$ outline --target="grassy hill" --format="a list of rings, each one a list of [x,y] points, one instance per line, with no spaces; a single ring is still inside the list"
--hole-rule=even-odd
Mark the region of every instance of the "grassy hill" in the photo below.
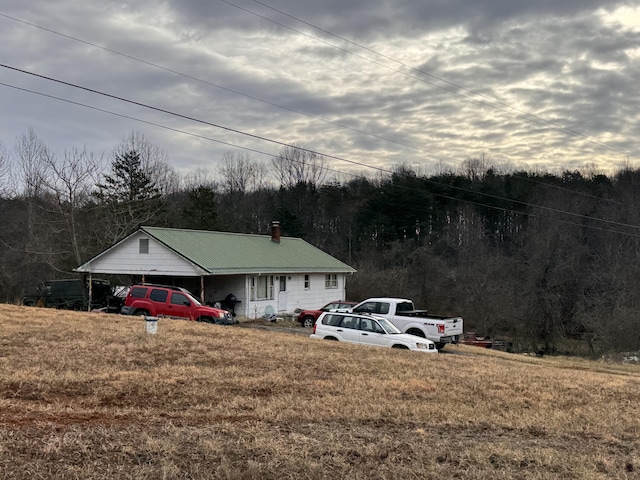
[[[160,319],[157,335],[147,334],[140,318],[0,305],[0,479],[54,478],[59,479],[193,479],[212,478],[231,479],[334,478],[370,479],[447,478],[480,479],[569,479],[640,478],[640,367],[572,359],[527,357],[469,347],[449,347],[453,353],[432,355],[311,340],[305,337],[278,332]]]

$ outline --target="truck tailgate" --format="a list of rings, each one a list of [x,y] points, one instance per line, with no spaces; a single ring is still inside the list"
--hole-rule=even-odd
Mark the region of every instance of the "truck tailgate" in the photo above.
[[[463,335],[463,321],[461,317],[454,317],[452,318],[447,318],[442,320],[445,324],[445,330],[444,334],[448,336],[456,336]]]

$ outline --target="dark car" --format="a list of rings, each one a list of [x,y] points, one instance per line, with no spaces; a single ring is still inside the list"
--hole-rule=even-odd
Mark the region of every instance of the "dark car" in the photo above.
[[[316,320],[322,313],[327,311],[340,309],[341,310],[345,309],[349,309],[358,304],[357,302],[345,301],[334,301],[324,306],[317,310],[305,310],[301,311],[297,319],[301,323],[303,327],[310,328],[314,326]]]
[[[233,324],[237,323],[228,311],[203,305],[187,290],[182,287],[151,284],[138,284],[130,287],[121,312],[125,315],[148,315],[156,317],[165,317],[186,319],[210,323],[223,324]]]
[[[85,310],[88,308],[89,294],[89,282],[78,279],[49,280],[38,287],[37,291],[30,293],[23,298],[23,305],[28,306],[37,306],[64,309],[79,310]],[[91,293],[91,309],[97,308],[107,307],[113,297],[113,289],[108,280],[93,279],[91,283],[92,288]]]

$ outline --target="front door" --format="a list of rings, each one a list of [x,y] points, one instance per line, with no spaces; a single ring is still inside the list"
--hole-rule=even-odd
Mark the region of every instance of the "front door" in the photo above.
[[[288,306],[287,301],[287,276],[280,276],[279,279],[278,305],[278,311],[286,311]]]

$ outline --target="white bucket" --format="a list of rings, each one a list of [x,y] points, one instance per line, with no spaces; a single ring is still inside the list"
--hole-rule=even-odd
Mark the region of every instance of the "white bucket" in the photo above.
[[[150,334],[157,334],[158,326],[158,319],[155,317],[150,316],[146,316],[144,317],[145,321],[146,332]]]

